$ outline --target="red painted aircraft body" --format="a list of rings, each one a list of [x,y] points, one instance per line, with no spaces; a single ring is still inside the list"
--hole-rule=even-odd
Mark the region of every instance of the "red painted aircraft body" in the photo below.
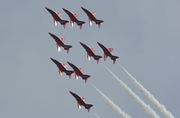
[[[101,58],[103,57],[99,55],[95,55],[94,51],[95,53],[95,49],[94,48],[90,48],[86,45],[83,43],[81,42],[79,43],[83,46],[87,53],[87,57],[90,62],[90,58],[93,57],[95,61],[96,60],[98,64],[100,58]]]
[[[70,22],[67,20],[63,20],[59,17],[63,14],[57,13],[56,13],[52,10],[46,7],[45,7],[48,12],[52,15],[55,27],[56,25],[57,27],[57,22],[59,22],[62,26],[63,24],[64,29],[66,27],[66,23]]]
[[[84,108],[88,110],[89,113],[90,111],[90,110],[93,105],[91,104],[86,104],[85,102],[86,98],[82,98],[80,97],[76,94],[70,91],[69,91],[72,96],[77,100],[78,109],[82,108],[80,107],[82,106],[86,107]]]
[[[65,51],[66,49],[68,54],[69,52],[72,47],[73,46],[64,44],[65,38],[59,38],[55,35],[49,32],[49,34],[56,42],[57,50],[60,51],[61,47],[63,47]]]
[[[80,26],[80,28],[81,30],[84,23],[85,25],[85,22],[84,21],[80,21],[77,19],[78,15],[79,14],[72,14],[71,12],[64,8],[62,8],[67,14],[68,15],[70,19],[70,23],[73,28],[74,21],[75,23],[76,21],[76,24]]]
[[[105,21],[97,19],[96,16],[96,12],[92,12],[92,13],[88,10],[83,7],[81,7],[82,9],[87,15],[89,19],[89,24],[92,25],[92,21],[94,21],[98,26],[99,29],[101,24],[102,23]]]
[[[78,77],[81,76],[83,80],[84,79],[86,84],[86,81],[87,83],[89,76],[90,78],[90,75],[86,75],[82,73],[83,69],[84,68],[78,68],[73,64],[69,62],[67,62],[73,69],[75,73],[75,77],[78,81]]]
[[[65,73],[67,73],[65,74],[69,76],[69,78],[71,78],[71,75],[75,72],[71,70],[67,70],[67,68],[66,70],[67,64],[62,64],[56,60],[52,58],[50,58],[56,65],[58,67],[58,71],[61,76],[62,76],[63,71]]]
[[[110,60],[113,60],[113,64],[115,64],[116,60],[120,57],[112,55],[111,52],[115,49],[111,48],[107,48],[103,45],[101,43],[97,42],[98,44],[102,49],[104,53],[104,60],[105,62],[108,56],[112,59]]]

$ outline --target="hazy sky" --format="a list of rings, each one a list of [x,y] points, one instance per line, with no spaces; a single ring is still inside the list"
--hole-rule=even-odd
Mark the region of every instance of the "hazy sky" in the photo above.
[[[71,118],[78,117],[95,118],[94,112],[102,118],[113,117],[113,118],[120,117],[108,104],[103,98],[89,83],[93,84],[99,89],[124,111],[129,114],[132,118],[150,118],[151,116],[145,112],[142,108],[118,83],[109,72],[102,66],[105,65],[135,92],[144,102],[152,107],[160,117],[164,118],[160,111],[151,103],[133,83],[129,77],[121,68],[118,63],[126,69],[148,90],[153,94],[155,98],[167,108],[176,118],[180,117],[179,106],[180,95],[178,91],[180,89],[179,83],[180,71],[180,32],[180,13],[180,1],[176,0],[153,0],[149,1],[139,0],[124,0],[120,1],[116,0],[107,2],[94,0],[86,1],[82,0],[70,1],[54,0],[50,2],[49,0],[36,1],[36,0],[27,1],[19,0],[2,0],[0,3],[0,12],[1,16],[0,25],[0,108],[0,118],[58,118],[62,117]],[[78,67],[84,68],[84,73],[91,75],[86,85],[80,77],[78,81],[74,78],[74,74],[70,80],[65,74],[59,76],[57,66],[50,60],[50,56],[62,63],[70,62],[74,64]],[[119,56],[119,59],[114,66],[109,57],[105,63],[102,58],[98,65],[93,58],[88,62],[85,50],[78,42],[82,42],[87,45],[96,49],[95,53],[103,56],[103,50],[98,46],[97,41],[108,47],[114,47],[112,54]],[[62,13],[62,19],[70,20],[68,16],[61,8],[65,8],[74,13],[79,13],[78,19],[86,22],[81,31],[75,23],[73,28],[68,22],[65,30],[58,22],[58,26],[54,26],[52,17],[44,7],[48,7],[56,12]],[[88,98],[86,102],[94,105],[89,113],[83,108],[78,110],[76,101],[69,92],[70,90],[78,94],[79,96]],[[68,55],[62,48],[58,53],[55,42],[47,32],[50,32],[61,38],[66,38],[65,43],[73,46]],[[99,29],[95,23],[90,27],[87,16],[81,8],[84,7],[91,11],[97,12],[97,18],[105,21]],[[71,70],[70,65],[66,68]]]

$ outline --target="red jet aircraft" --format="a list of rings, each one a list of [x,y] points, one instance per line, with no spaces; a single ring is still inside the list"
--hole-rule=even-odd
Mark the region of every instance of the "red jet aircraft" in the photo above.
[[[91,49],[86,45],[81,42],[79,43],[83,46],[87,53],[87,57],[90,62],[91,55],[94,59],[95,61],[96,59],[98,64],[100,58],[102,58],[102,56],[98,55],[96,55],[94,54],[95,50],[96,49],[92,48]]]
[[[80,21],[77,19],[78,15],[79,14],[72,14],[71,12],[64,8],[62,8],[67,14],[68,15],[70,19],[70,23],[73,28],[74,21],[75,23],[76,21],[76,24],[80,26],[80,29],[82,29],[82,27],[85,22],[84,21]]]
[[[66,20],[63,20],[60,18],[61,14],[59,13],[56,14],[54,11],[46,7],[45,7],[50,14],[52,15],[55,27],[56,25],[57,27],[57,22],[59,21],[62,26],[63,24],[64,29],[66,27],[66,23],[70,22]]]
[[[90,110],[93,105],[91,104],[86,104],[85,102],[86,98],[81,98],[76,94],[70,91],[68,92],[70,92],[72,96],[74,96],[77,101],[78,109],[81,109],[81,105],[82,106],[86,107],[84,108],[88,110],[89,113],[90,111]]]
[[[86,83],[88,79],[90,76],[91,75],[86,75],[82,73],[83,69],[84,68],[79,68],[79,69],[73,64],[69,62],[67,62],[73,69],[75,73],[75,77],[78,81],[78,77],[81,76],[83,80],[84,78],[85,82]]]
[[[111,52],[115,49],[111,48],[108,48],[108,49],[103,45],[101,43],[97,42],[98,44],[102,49],[104,53],[104,60],[105,62],[108,56],[112,59],[110,60],[113,60],[113,64],[115,64],[116,60],[120,57],[112,55]]]
[[[92,13],[86,9],[82,7],[81,6],[82,9],[87,15],[89,19],[89,24],[92,25],[92,21],[94,21],[98,26],[99,29],[101,24],[101,23],[105,21],[97,19],[96,19],[95,15],[96,17],[96,12],[92,12]]]
[[[56,65],[58,67],[59,73],[62,77],[62,74],[63,72],[67,74],[66,75],[70,76],[68,77],[71,78],[71,76],[74,72],[75,71],[68,70],[66,69],[67,65],[68,64],[62,64],[56,60],[52,58],[50,58]]]
[[[65,51],[66,49],[68,54],[70,50],[71,47],[72,49],[72,46],[70,45],[66,45],[64,44],[65,38],[59,38],[53,34],[49,32],[49,34],[53,39],[54,37],[54,39],[56,42],[57,46],[57,50],[60,51],[61,47],[61,45],[64,49]]]

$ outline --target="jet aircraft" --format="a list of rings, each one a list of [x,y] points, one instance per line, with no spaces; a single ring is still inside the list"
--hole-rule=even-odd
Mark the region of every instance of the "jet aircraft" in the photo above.
[[[120,57],[112,55],[111,52],[115,49],[111,48],[107,48],[103,45],[101,43],[97,42],[98,44],[102,49],[104,53],[104,60],[105,62],[108,56],[112,59],[110,60],[113,60],[113,64],[115,64],[116,60]]]
[[[92,25],[92,21],[94,21],[98,26],[99,29],[101,24],[102,23],[105,21],[97,19],[96,16],[96,12],[92,12],[92,13],[88,10],[83,7],[81,7],[82,9],[87,15],[89,19],[89,24]]]
[[[90,75],[86,75],[82,73],[83,69],[84,68],[78,68],[73,64],[69,62],[67,62],[73,69],[75,73],[75,77],[77,81],[78,79],[78,77],[81,76],[83,80],[84,78],[86,84],[86,81],[87,83],[89,76],[90,78]]]
[[[77,100],[78,109],[81,109],[81,106],[84,106],[86,110],[87,109],[89,113],[90,111],[90,110],[93,105],[91,104],[86,104],[85,102],[86,98],[82,98],[80,97],[76,94],[71,91],[69,91],[72,96]]]
[[[95,60],[96,60],[98,64],[100,58],[101,58],[103,57],[99,55],[95,55],[94,51],[95,53],[95,48],[91,48],[91,49],[86,45],[84,43],[80,42],[80,43],[86,51],[87,53],[87,57],[90,62],[91,55],[94,59]]]
[[[64,29],[66,27],[66,23],[70,22],[67,20],[63,20],[59,17],[63,14],[57,13],[57,14],[52,10],[46,7],[45,7],[48,12],[52,15],[55,27],[56,25],[57,27],[57,22],[59,21],[62,26],[63,24]]]
[[[57,49],[59,52],[62,46],[63,47],[65,51],[66,49],[68,54],[70,50],[70,48],[73,48],[71,47],[73,46],[69,45],[64,44],[65,38],[59,38],[53,34],[49,32],[49,35],[56,41]]]
[[[52,58],[50,58],[56,65],[58,67],[59,75],[60,73],[61,77],[63,72],[67,74],[66,75],[70,76],[68,77],[71,78],[71,75],[75,72],[71,70],[67,70],[67,68],[66,70],[67,64],[62,64],[56,60]]]
[[[75,23],[76,21],[76,24],[80,26],[80,28],[81,30],[84,23],[85,25],[85,22],[84,21],[80,21],[76,18],[78,18],[78,14],[72,14],[71,12],[64,8],[62,8],[67,14],[68,15],[70,19],[70,23],[73,28],[74,21]]]

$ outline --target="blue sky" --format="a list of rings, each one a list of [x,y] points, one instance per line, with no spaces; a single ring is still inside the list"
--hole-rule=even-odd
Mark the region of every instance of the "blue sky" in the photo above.
[[[96,117],[93,113],[94,112],[101,117],[120,117],[107,103],[102,97],[89,83],[93,84],[112,100],[116,104],[133,118],[143,117],[150,118],[151,116],[145,112],[121,86],[117,82],[109,72],[105,69],[103,65],[107,66],[115,74],[135,92],[142,100],[153,108],[160,117],[164,117],[159,111],[138,89],[127,75],[117,63],[121,64],[124,68],[128,70],[145,88],[150,91],[159,102],[165,105],[167,109],[176,117],[180,117],[179,108],[179,102],[180,96],[178,95],[179,85],[180,56],[179,55],[180,33],[180,15],[178,14],[180,2],[176,0],[159,0],[145,1],[141,0],[133,1],[94,1],[96,0],[86,1],[81,0],[73,1],[66,1],[56,0],[50,1],[46,0],[42,1],[25,1],[19,0],[13,1],[8,0],[4,1],[0,1],[0,11],[1,15],[0,26],[0,72],[0,117],[5,118],[27,118],[36,117],[51,118],[66,117],[85,117],[89,118]],[[74,79],[74,74],[70,80],[65,74],[59,76],[57,66],[50,60],[50,56],[62,63],[70,62],[74,64],[78,67],[84,68],[83,73],[92,75],[86,85],[80,77],[78,81]],[[85,49],[78,42],[82,42],[87,45],[96,49],[95,53],[103,56],[103,52],[97,44],[98,41],[107,47],[113,47],[114,49],[112,53],[120,58],[114,66],[109,57],[105,63],[102,58],[98,65],[91,57],[91,61],[87,60]],[[79,13],[78,19],[86,22],[81,31],[76,24],[72,27],[68,23],[65,30],[62,25],[54,26],[52,16],[46,11],[45,6],[57,12],[62,13],[62,19],[70,20],[68,16],[61,8],[65,8],[74,13]],[[69,90],[74,92],[83,97],[87,97],[87,103],[92,103],[94,106],[89,114],[84,108],[77,110],[77,104],[74,98],[70,95]],[[71,44],[73,47],[68,55],[63,49],[59,52],[57,51],[55,41],[49,36],[48,31],[61,38],[66,38],[65,44]],[[97,12],[97,18],[105,21],[99,30],[96,24],[89,25],[87,16],[80,7],[84,7],[91,11]],[[67,68],[71,69],[69,65]]]

